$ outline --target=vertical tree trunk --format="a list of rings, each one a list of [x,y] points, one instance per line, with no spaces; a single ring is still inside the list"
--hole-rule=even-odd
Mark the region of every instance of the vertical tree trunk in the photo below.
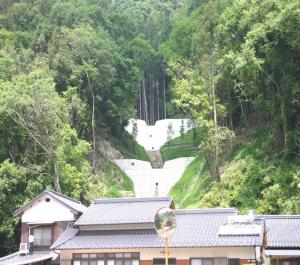
[[[213,111],[215,138],[214,151],[214,155],[215,173],[215,177],[216,181],[220,181],[219,162],[219,156],[218,151],[219,153],[218,146],[217,138],[218,136],[218,123],[217,118],[216,99],[215,91],[214,72],[214,59],[212,54],[211,57],[211,83],[213,99]]]
[[[142,119],[142,93],[141,84],[139,87],[139,119]]]
[[[93,90],[91,84],[88,72],[85,66],[84,67],[86,74],[88,82],[88,86],[91,94],[92,100],[92,116],[91,121],[92,125],[92,129],[93,147],[92,163],[92,167],[93,171],[95,169],[96,159],[96,129],[95,112],[95,98]]]
[[[232,131],[233,127],[233,123],[232,112],[232,106],[231,108],[232,103],[230,93],[230,89],[228,84],[228,80],[226,83],[227,83],[227,95],[228,105],[230,109],[229,110],[229,115],[228,126]]]
[[[288,151],[288,121],[287,102],[287,92],[283,84],[282,79],[281,82],[279,82],[273,81],[276,87],[280,100],[280,115],[281,123],[283,131],[284,145],[284,154],[287,155]]]
[[[160,93],[159,89],[160,85],[159,87],[159,82],[157,79],[156,83],[157,97],[157,120],[161,119],[160,118],[160,98],[159,91]]]
[[[54,157],[53,160],[54,176],[54,181],[55,189],[56,191],[61,193],[60,179],[59,167],[58,162],[56,157]]]
[[[165,75],[163,72],[163,98],[164,112],[164,119],[166,119],[166,89],[165,84],[166,86],[165,81]]]
[[[145,80],[145,74],[143,77],[143,90],[144,106],[144,114],[145,112],[144,117],[145,117],[144,119],[145,121],[147,125],[148,123],[148,112],[147,99],[146,95]]]
[[[282,91],[280,100],[281,116],[283,130],[284,138],[284,152],[286,156],[288,153],[288,121],[287,104],[287,99],[286,90],[285,88],[281,88]]]

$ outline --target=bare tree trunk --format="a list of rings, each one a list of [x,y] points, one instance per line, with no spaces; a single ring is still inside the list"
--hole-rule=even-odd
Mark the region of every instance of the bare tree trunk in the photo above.
[[[61,193],[60,179],[59,167],[58,162],[56,157],[53,158],[54,175],[54,179],[55,189],[56,191]]]
[[[163,100],[164,104],[163,102],[164,106],[164,119],[166,119],[166,94],[165,79],[165,75],[163,72]]]
[[[230,109],[229,110],[228,126],[232,131],[233,127],[233,123],[232,110],[231,104],[232,104],[230,93],[230,89],[229,86],[228,81],[226,81],[227,93],[227,95],[228,105]]]
[[[92,129],[93,147],[92,163],[92,167],[93,171],[95,169],[96,159],[96,129],[95,112],[95,98],[93,90],[91,84],[88,72],[85,66],[85,63],[83,59],[82,60],[85,72],[87,77],[88,85],[92,99],[92,116],[91,121],[92,125]]]
[[[214,150],[215,162],[214,160],[215,166],[215,177],[216,181],[220,181],[219,162],[219,156],[218,151],[219,153],[218,146],[217,138],[218,134],[218,123],[217,118],[216,99],[215,91],[214,72],[214,59],[212,54],[211,59],[211,82],[213,98],[213,115],[214,121],[215,139]]]
[[[146,96],[145,81],[145,76],[143,76],[143,91],[144,105],[145,121],[147,125],[148,123],[148,111],[147,100]]]
[[[150,108],[149,114],[150,112],[150,125],[153,125],[154,123],[154,98],[153,87],[153,83],[152,68],[150,64],[150,70],[149,87],[150,91],[149,102],[150,100],[149,104]]]
[[[159,99],[160,101],[159,92],[160,92],[159,89],[159,81],[156,82],[157,97],[157,118],[159,121],[160,117],[160,104]]]
[[[283,86],[285,85],[281,84],[279,87],[280,95],[280,113],[282,126],[283,130],[284,146],[284,154],[287,155],[288,153],[288,132],[289,134],[288,125],[288,120],[287,101],[287,92],[285,88]],[[282,81],[281,83],[283,83]]]
[[[142,93],[141,84],[139,87],[139,119],[142,119]]]

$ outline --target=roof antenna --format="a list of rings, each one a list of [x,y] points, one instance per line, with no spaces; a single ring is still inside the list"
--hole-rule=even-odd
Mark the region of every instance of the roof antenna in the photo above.
[[[155,196],[158,196],[158,182],[156,182],[155,185],[156,185],[155,188]]]

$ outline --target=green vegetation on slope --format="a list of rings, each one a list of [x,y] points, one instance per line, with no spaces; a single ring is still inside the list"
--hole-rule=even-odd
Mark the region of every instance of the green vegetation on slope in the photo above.
[[[186,133],[169,141],[163,145],[160,149],[161,153],[163,157],[164,161],[171,160],[176,158],[185,157],[192,157],[197,155],[199,146],[201,141],[201,138],[199,134],[196,129],[192,129]]]
[[[244,212],[250,209],[254,209],[257,213],[268,214],[275,214],[284,213],[288,214],[300,212],[300,192],[298,184],[300,179],[300,166],[299,161],[292,161],[288,162],[281,159],[280,146],[276,141],[275,133],[269,126],[258,130],[253,130],[246,134],[244,130],[237,135],[236,143],[233,147],[231,155],[227,157],[222,169],[223,173],[220,183],[210,181],[203,186],[203,179],[207,178],[208,174],[204,169],[198,179],[198,183],[189,195],[182,207],[235,207]],[[176,184],[170,194],[179,202],[185,195],[180,186]],[[191,181],[193,174],[190,174],[189,177],[185,176],[186,180],[181,179],[179,183]],[[198,189],[201,182],[204,189]]]
[[[143,146],[139,145],[131,135],[126,131],[124,131],[120,137],[112,137],[110,140],[112,144],[115,148],[121,152],[125,159],[126,158],[131,159],[135,159],[147,161],[150,161],[148,155]]]
[[[88,194],[88,201],[92,201],[97,198],[109,197],[113,198],[124,197],[129,197],[134,196],[134,188],[132,180],[122,171],[119,167],[109,160],[103,158],[101,161],[101,177],[92,176],[89,183],[90,188],[94,192]]]
[[[181,178],[172,188],[169,194],[174,199],[175,203],[178,207],[184,208],[190,201],[191,194],[194,194],[194,192],[198,192],[199,194],[203,194],[202,190],[203,191],[207,181],[203,178],[205,171],[204,164],[205,164],[203,155],[199,154],[188,166],[184,172]]]

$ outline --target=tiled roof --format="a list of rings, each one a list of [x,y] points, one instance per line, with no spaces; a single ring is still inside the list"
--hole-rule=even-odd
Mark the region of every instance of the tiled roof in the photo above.
[[[58,200],[67,206],[68,206],[72,209],[79,213],[84,213],[87,208],[85,205],[81,204],[81,202],[77,200],[75,200],[69,197],[57,192],[48,189],[49,194],[51,195]]]
[[[70,240],[74,237],[75,237],[79,230],[75,228],[72,228],[68,227],[58,238],[52,245],[50,248],[51,249],[55,249],[62,244]]]
[[[32,200],[18,209],[12,214],[15,216],[17,216],[23,213],[23,211],[29,207],[32,203],[46,194],[47,194],[52,197],[59,201],[61,203],[68,207],[77,213],[82,213],[88,208],[82,204],[80,203],[82,202],[73,199],[60,193],[54,191],[49,189],[46,189],[46,190],[37,196]]]
[[[75,224],[80,226],[87,225],[97,225],[120,224],[132,224],[153,223],[155,214],[159,208],[165,207],[169,207],[172,203],[172,199],[169,197],[153,197],[149,198],[132,198],[114,199],[110,199],[96,200],[78,220]]]
[[[290,215],[292,216],[265,216],[267,243],[267,248],[300,248],[300,215],[296,216]]]
[[[263,235],[263,231],[257,236],[249,235],[245,236],[218,236],[219,226],[227,222],[227,216],[236,214],[235,209],[205,209],[203,210],[179,210],[175,211],[177,222],[177,226],[176,231],[171,239],[170,238],[169,246],[174,248],[197,247],[228,247],[251,246],[255,246],[262,245]],[[164,246],[164,241],[156,233],[154,229],[150,229],[146,230],[107,231],[81,231],[74,237],[65,243],[60,245],[57,249],[91,249],[95,248],[102,249],[139,248],[160,248]]]
[[[41,253],[37,253],[25,255],[20,255],[19,252],[17,252],[1,258],[0,259],[0,265],[22,265],[34,263],[47,260],[54,259],[57,257],[57,254],[53,252]]]

